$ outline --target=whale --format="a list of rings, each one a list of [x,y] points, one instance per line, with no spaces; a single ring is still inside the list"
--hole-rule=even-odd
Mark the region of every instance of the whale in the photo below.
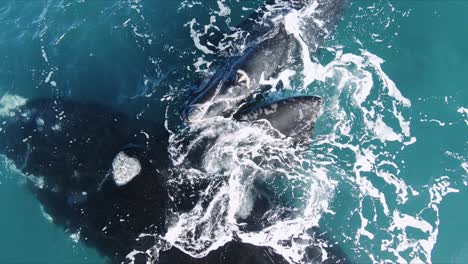
[[[55,99],[46,98],[32,100],[11,112],[7,117],[2,117],[2,129],[0,133],[0,151],[27,177],[26,186],[42,205],[44,211],[53,218],[53,223],[72,233],[79,234],[82,241],[108,258],[113,263],[145,263],[153,257],[148,251],[158,242],[156,236],[142,236],[142,234],[164,234],[167,230],[168,211],[186,211],[192,209],[197,186],[191,186],[192,193],[173,193],[166,184],[172,177],[168,147],[169,133],[164,125],[145,120],[133,119],[109,107],[95,103],[75,101],[63,98]],[[236,241],[232,241],[201,259],[191,257],[174,248],[159,253],[156,263],[273,263],[289,263],[267,247],[260,247]],[[279,111],[278,117],[283,117],[282,113],[291,107],[304,108],[317,104],[316,97],[300,97],[277,102]],[[338,249],[330,248],[328,263],[339,263],[346,258]],[[244,122],[255,122],[255,115],[262,119],[264,107],[259,106],[258,110],[245,116]],[[315,250],[310,252],[310,258],[320,258],[322,252]],[[129,259],[128,253],[136,250],[140,252]],[[315,115],[305,113],[311,124]],[[301,119],[297,126],[302,126],[305,121]]]
[[[301,63],[301,44],[295,35],[287,31],[286,26],[278,17],[285,17],[293,11],[297,12],[314,4],[313,19],[307,27],[308,37],[313,52],[334,27],[344,11],[347,0],[280,0],[278,1],[270,1],[238,26],[237,29],[249,32],[244,42],[251,43],[240,53],[232,56],[219,65],[212,76],[208,77],[193,93],[184,112],[184,116],[188,123],[199,122],[216,116],[233,117],[239,111],[244,113],[250,110],[246,106],[258,96],[263,94],[271,88],[276,88],[264,81],[276,77],[287,68]],[[315,26],[315,21],[320,21],[321,27]],[[277,7],[272,9],[271,5],[276,3]]]
[[[22,173],[33,180],[27,182],[27,187],[37,198],[44,208],[45,212],[53,217],[53,222],[72,233],[79,233],[86,243],[113,260],[124,259],[140,233],[162,232],[162,217],[166,199],[164,195],[162,169],[168,167],[167,142],[167,131],[161,127],[152,128],[150,122],[138,122],[134,124],[124,115],[97,104],[61,100],[38,99],[29,102],[11,114],[4,122],[0,146],[3,152]],[[122,167],[126,161],[133,161],[133,167]],[[147,139],[144,131],[148,131],[151,136]],[[149,151],[158,155],[147,156]],[[158,160],[152,163],[153,158]],[[127,175],[125,179],[121,175]]]
[[[155,235],[167,232],[170,212],[192,210],[201,186],[190,186],[182,192],[173,192],[168,183],[177,173],[170,157],[169,144],[171,133],[164,124],[146,120],[134,119],[108,106],[92,102],[81,102],[66,98],[43,98],[30,100],[0,118],[0,153],[6,156],[27,178],[26,187],[37,199],[56,225],[71,233],[79,234],[81,241],[107,257],[110,263],[202,263],[206,264],[223,263],[228,264],[267,263],[272,264],[289,262],[270,248],[251,245],[235,239],[201,258],[194,258],[173,247],[157,252],[152,251],[154,245],[162,242]],[[182,117],[188,127],[211,118],[226,118],[245,123],[265,122],[282,137],[291,138],[300,143],[307,142],[312,136],[315,124],[322,111],[322,98],[312,95],[300,95],[277,99],[273,99],[261,96],[268,88],[260,81],[265,78],[273,77],[288,64],[288,60],[299,47],[296,39],[287,32],[284,26],[274,24],[271,16],[284,15],[291,11],[303,9],[313,1],[301,0],[281,0],[268,2],[238,27],[252,33],[249,37],[250,46],[239,54],[225,60],[208,80],[191,95],[182,113]],[[304,257],[307,262],[346,263],[347,258],[340,248],[333,246],[326,249],[328,258],[322,261],[323,252],[312,245]],[[335,21],[342,7],[341,1],[322,0],[318,2],[319,15],[330,17],[330,21]],[[206,147],[200,146],[186,159],[190,166],[197,167]],[[316,238],[323,235],[317,230]]]

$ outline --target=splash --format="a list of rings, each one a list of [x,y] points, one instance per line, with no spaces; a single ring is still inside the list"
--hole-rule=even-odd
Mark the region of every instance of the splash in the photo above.
[[[290,139],[282,138],[266,123],[251,124],[239,123],[224,119],[216,119],[195,128],[197,137],[183,153],[174,153],[176,157],[186,157],[203,142],[214,141],[208,146],[201,146],[205,149],[202,164],[203,172],[189,167],[179,172],[179,178],[172,180],[176,185],[187,181],[196,186],[205,179],[211,183],[203,191],[200,200],[190,212],[179,214],[163,239],[194,257],[203,257],[236,237],[245,242],[257,245],[271,246],[294,262],[299,262],[302,258],[301,254],[309,244],[305,243],[294,243],[288,251],[280,245],[286,241],[294,240],[310,227],[317,226],[322,212],[327,209],[330,196],[337,182],[331,180],[326,169],[313,165],[303,156],[312,153],[299,147],[291,147]],[[259,189],[274,193],[271,199],[274,204],[260,219],[256,219],[262,228],[249,226],[246,220],[251,216],[257,194]],[[179,146],[173,150],[181,150]],[[175,145],[180,141],[174,140]]]
[[[201,169],[183,168],[174,184],[210,182],[202,191],[200,200],[192,210],[177,215],[170,224],[169,231],[161,239],[194,257],[200,258],[234,239],[260,246],[269,246],[291,263],[309,263],[304,253],[309,246],[320,247],[324,253],[323,260],[327,258],[326,250],[330,242],[318,239],[309,231],[326,223],[328,218],[345,219],[345,232],[332,234],[338,245],[350,245],[351,251],[373,263],[396,262],[432,262],[431,255],[437,240],[439,224],[439,207],[446,195],[460,191],[447,175],[441,175],[423,186],[411,184],[409,179],[418,175],[408,175],[402,153],[418,141],[411,131],[412,123],[412,102],[399,90],[397,85],[383,69],[385,60],[364,48],[358,37],[354,38],[361,48],[351,52],[339,44],[329,46],[316,42],[312,46],[303,25],[304,20],[319,15],[314,1],[307,9],[276,18],[300,42],[302,69],[293,68],[285,69],[276,77],[262,82],[274,86],[281,80],[285,88],[298,93],[310,93],[324,97],[326,110],[317,124],[318,132],[314,141],[307,149],[293,148],[287,139],[279,137],[266,123],[244,124],[220,118],[200,125],[190,132],[196,135],[188,146],[179,145],[183,141],[175,137],[171,147],[175,164],[183,164],[191,151],[203,145],[204,152]],[[212,18],[207,26],[199,26],[195,20],[188,23],[196,47],[203,53],[193,64],[198,70],[202,64],[209,68],[212,62],[205,56],[217,48],[218,53],[230,45],[225,43],[221,46],[204,45],[199,41],[212,29],[218,29],[216,18]],[[263,182],[278,200],[260,220],[260,227],[252,228],[245,222],[254,212],[256,185]],[[351,199],[346,202],[334,199],[337,191],[346,192]],[[314,26],[325,33],[330,31],[320,19],[314,19]],[[394,17],[382,22],[385,29],[393,27]],[[332,57],[332,61],[320,60],[317,51]],[[410,12],[400,12],[390,5],[391,11],[399,12],[404,18]],[[466,116],[466,108],[459,107],[458,113]],[[226,13],[215,11],[211,16],[220,17]],[[418,208],[409,210],[409,205],[417,203]],[[368,12],[378,8],[373,4]],[[241,33],[234,38],[243,38]],[[206,145],[207,140],[215,143]],[[224,0],[221,7],[226,8]]]

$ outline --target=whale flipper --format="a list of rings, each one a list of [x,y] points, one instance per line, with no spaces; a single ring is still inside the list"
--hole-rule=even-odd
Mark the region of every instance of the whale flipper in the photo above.
[[[315,122],[321,114],[322,108],[322,100],[320,97],[312,96],[297,96],[276,101],[269,104],[244,108],[234,114],[234,119],[241,121],[247,121],[266,120],[276,129],[284,135],[290,137],[311,137]]]

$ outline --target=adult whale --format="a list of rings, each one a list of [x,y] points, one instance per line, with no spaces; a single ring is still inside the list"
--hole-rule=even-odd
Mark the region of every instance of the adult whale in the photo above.
[[[190,210],[197,193],[197,186],[193,186],[184,193],[173,192],[166,183],[174,176],[168,151],[169,134],[163,125],[141,120],[130,119],[125,115],[105,106],[92,103],[84,103],[63,99],[35,99],[11,112],[0,120],[3,125],[0,134],[0,152],[7,156],[28,179],[26,186],[37,198],[55,223],[69,232],[79,234],[84,243],[95,248],[115,264],[132,260],[136,263],[145,263],[155,257],[151,249],[158,241],[157,234],[164,234],[168,227],[167,223],[169,212]],[[202,263],[207,264],[288,263],[270,249],[232,241],[201,259],[192,258],[175,248],[158,253],[158,263]],[[279,102],[279,108],[292,107],[304,110],[312,108],[316,101],[316,97],[301,97]],[[336,263],[345,259],[344,255],[336,248],[329,248],[327,263]],[[312,247],[307,257],[311,259],[321,259],[321,251]],[[303,124],[307,118],[312,124],[316,114],[305,112],[304,118],[298,123]],[[255,122],[252,117],[247,122]],[[204,156],[198,152],[195,156]]]

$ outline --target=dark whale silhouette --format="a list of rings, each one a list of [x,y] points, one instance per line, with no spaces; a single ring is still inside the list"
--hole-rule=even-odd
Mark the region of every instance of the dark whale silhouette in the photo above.
[[[127,254],[134,250],[140,250],[133,256],[135,263],[145,263],[152,260],[151,253],[145,253],[155,244],[159,242],[155,236],[141,236],[141,234],[164,234],[167,228],[167,211],[172,210],[190,210],[196,199],[196,185],[186,189],[188,193],[169,194],[167,182],[174,174],[168,151],[169,134],[164,125],[145,120],[135,120],[106,106],[61,99],[37,99],[28,102],[5,118],[0,133],[0,152],[6,155],[29,179],[27,186],[53,218],[54,223],[71,232],[79,232],[83,242],[96,249],[115,263],[128,262]],[[314,96],[300,96],[277,100],[258,100],[252,96],[265,90],[259,82],[261,76],[274,76],[286,63],[291,51],[297,50],[297,43],[282,26],[278,28],[267,21],[259,26],[256,20],[264,18],[267,8],[263,7],[238,27],[253,33],[248,38],[253,44],[245,52],[226,61],[206,84],[196,93],[183,113],[188,124],[217,116],[230,117],[240,122],[255,122],[259,120],[266,120],[283,135],[295,138],[302,142],[310,138],[315,122],[321,111],[321,99]],[[174,248],[159,253],[157,263],[207,263],[245,264],[250,263],[289,263],[269,248],[232,241],[201,259],[193,258]],[[329,16],[335,21],[341,6],[341,1],[321,0],[318,7],[324,10],[318,15]],[[283,0],[278,12],[302,8],[308,4],[307,0]],[[345,255],[337,248],[331,246],[326,263],[339,263],[347,261]],[[305,260],[312,262],[320,261],[322,253],[312,245],[305,255]],[[194,153],[193,157],[200,156],[204,153]],[[195,158],[190,163],[196,166]],[[322,236],[318,231],[316,237]]]
[[[55,223],[72,232],[79,232],[88,244],[114,259],[123,259],[131,249],[140,233],[162,233],[164,210],[166,199],[163,183],[163,168],[167,168],[169,163],[167,151],[167,130],[152,123],[129,120],[126,116],[101,105],[60,100],[40,99],[29,102],[11,117],[6,120],[0,145],[2,151],[23,173],[30,175],[43,176],[43,183],[39,186],[35,183],[29,183],[28,187],[37,197],[46,210],[54,219]],[[112,164],[115,157],[122,151],[129,156],[137,158],[140,163],[142,172],[126,185],[118,186],[112,178]],[[151,136],[147,139],[141,131],[148,131]]]
[[[52,216],[54,223],[73,233],[80,232],[81,240],[88,245],[95,248],[114,262],[119,263],[126,260],[127,254],[133,250],[146,251],[157,242],[154,236],[140,236],[140,234],[163,234],[167,227],[165,223],[168,207],[174,209],[174,205],[169,199],[166,181],[171,177],[169,156],[167,151],[169,134],[164,126],[148,121],[130,119],[123,114],[101,105],[92,103],[84,103],[63,99],[38,99],[29,102],[14,111],[4,122],[3,129],[0,133],[0,152],[6,155],[25,174],[34,179],[26,185],[42,204],[46,212]],[[233,241],[201,259],[196,259],[184,254],[175,248],[160,253],[158,263],[288,263],[270,249]],[[131,158],[137,162],[139,168],[128,182],[118,178],[119,170],[119,157],[125,157],[127,166]],[[191,210],[193,195],[171,193],[176,200],[190,199],[179,203],[177,210]],[[334,263],[346,257],[337,249],[331,248],[329,262]],[[290,107],[306,105],[307,97],[302,97],[286,102],[279,102],[280,105],[290,103]],[[136,263],[145,263],[148,258],[147,254],[136,254]],[[311,250],[310,258],[318,258],[322,253]],[[316,104],[316,97],[310,97],[310,105]],[[312,126],[313,115],[306,115]],[[127,174],[133,172],[129,167]],[[304,119],[297,123],[302,124]]]

